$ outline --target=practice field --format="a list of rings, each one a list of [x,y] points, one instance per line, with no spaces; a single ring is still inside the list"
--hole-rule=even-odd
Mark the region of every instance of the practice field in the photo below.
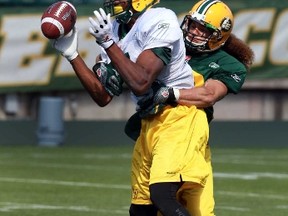
[[[53,148],[37,147],[0,147],[0,216],[102,216],[111,215],[115,216],[128,215],[128,211],[130,199],[130,165],[132,146],[102,147],[57,147]],[[288,149],[235,149],[213,148],[213,157],[215,180],[216,216],[288,216]]]

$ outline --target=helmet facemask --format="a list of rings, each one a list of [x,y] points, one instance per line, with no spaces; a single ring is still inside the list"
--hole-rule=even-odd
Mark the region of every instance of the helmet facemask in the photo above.
[[[112,0],[105,0],[104,3],[104,9],[106,13],[110,13],[113,18],[114,15],[117,21],[117,22],[122,23],[124,24],[129,22],[131,19],[133,15],[131,0],[122,1]],[[127,5],[127,6],[124,10],[123,7],[121,5],[121,3],[126,3]]]
[[[222,38],[221,33],[219,30],[210,24],[198,19],[197,18],[190,15],[186,15],[181,25],[181,28],[183,32],[184,40],[186,48],[188,51],[197,52],[209,52],[214,50],[216,49],[211,49],[210,44],[212,42],[218,41]],[[198,29],[201,28],[198,32],[202,34],[193,34],[191,28],[194,29],[196,28],[196,25]]]

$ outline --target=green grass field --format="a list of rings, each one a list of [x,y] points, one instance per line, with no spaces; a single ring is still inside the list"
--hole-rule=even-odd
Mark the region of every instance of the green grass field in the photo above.
[[[37,147],[0,147],[0,216],[98,216],[111,215],[115,216],[127,215],[130,201],[130,165],[132,146],[94,147],[57,147],[53,148]],[[253,216],[288,216],[288,149],[222,149],[213,148],[213,158],[215,178],[215,188],[216,212],[217,216],[242,216],[246,215]]]

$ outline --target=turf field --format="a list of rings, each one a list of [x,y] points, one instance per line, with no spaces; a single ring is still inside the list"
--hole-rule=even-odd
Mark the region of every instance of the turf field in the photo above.
[[[130,163],[132,146],[116,147],[58,147],[54,148],[34,147],[0,147],[0,216],[102,216],[111,215],[115,216],[128,215],[128,210],[130,198],[129,182],[130,178]],[[215,181],[216,216],[288,216],[288,149],[222,149],[213,148],[213,154]]]

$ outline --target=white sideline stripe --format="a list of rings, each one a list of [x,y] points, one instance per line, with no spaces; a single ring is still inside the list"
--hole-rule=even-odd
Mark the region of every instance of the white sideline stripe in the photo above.
[[[244,197],[248,198],[247,197],[259,198],[264,199],[269,199],[276,200],[274,199],[281,200],[288,200],[288,196],[271,194],[260,194],[256,193],[242,192],[244,193],[238,192],[222,191],[218,191],[216,190],[215,194],[223,195],[228,196]]]
[[[239,207],[227,206],[217,206],[216,204],[215,208],[217,209],[221,209],[235,211],[247,212],[250,211],[250,208],[243,208]]]
[[[268,153],[263,153],[257,156],[255,153],[248,153],[248,152],[241,154],[236,155],[229,151],[229,154],[228,152],[224,154],[220,153],[217,153],[213,159],[213,163],[216,164],[228,164],[226,163],[233,164],[241,165],[243,164],[250,165],[265,166],[269,165],[280,166],[287,166],[288,158],[287,159],[287,154],[283,155],[277,155],[276,159],[274,154],[270,152]]]
[[[80,159],[78,158],[89,159],[113,159],[117,158],[122,159],[131,159],[131,155],[127,153],[117,154],[107,154],[103,153],[99,154],[95,153],[87,153],[72,155],[55,154],[35,153],[34,153],[30,155],[33,158],[42,158],[40,159],[47,158],[62,158],[60,159],[67,158],[75,158]]]
[[[106,166],[88,165],[80,165],[66,164],[62,164],[44,163],[26,163],[24,164],[20,164],[26,167],[40,167],[51,168],[55,168],[60,169],[58,168],[67,169],[79,169],[84,170],[82,169],[89,170],[107,170],[107,169],[115,171],[119,171],[123,172],[123,170],[127,169],[124,167]],[[18,163],[13,163],[5,161],[6,162],[0,161],[0,165],[12,165],[17,164],[18,166]]]
[[[288,179],[288,174],[274,173],[258,173],[254,172],[250,173],[222,173],[216,172],[213,174],[215,178],[225,178],[234,179],[251,180],[257,180],[260,178],[264,178],[281,179]]]
[[[249,173],[224,173],[216,172],[213,174],[215,178],[239,179],[246,180],[257,180],[260,178],[284,179],[288,179],[288,174],[278,173],[268,173],[270,172],[260,173],[253,172]],[[118,167],[112,166],[114,167],[108,167],[92,165],[80,165],[62,164],[42,163],[25,163],[25,166],[29,165],[30,166],[37,167],[58,168],[71,169],[100,170],[107,169],[115,171],[122,171],[127,168],[123,167]],[[11,163],[6,161],[4,162],[0,160],[0,165],[11,164]]]
[[[213,162],[215,164],[225,164],[230,163],[228,164],[245,165],[249,165],[266,166],[269,164],[270,165],[279,166],[287,166],[287,161],[269,161],[269,163],[267,161],[255,160],[243,159],[235,160],[235,158],[231,158],[230,160],[224,159],[214,159]]]
[[[83,187],[93,187],[97,188],[114,189],[119,189],[130,190],[130,186],[126,185],[101,184],[94,183],[80,182],[60,181],[51,180],[31,179],[11,178],[0,177],[0,182],[9,182],[18,183],[39,184],[45,184],[56,185],[71,186],[76,187],[74,186]],[[239,192],[221,191],[217,191],[216,189],[215,194],[229,196],[244,197],[263,198],[267,199],[288,200],[287,196],[276,195],[270,194],[271,195],[265,194],[249,193],[245,192],[241,193]],[[279,206],[276,208],[287,209],[288,207],[288,206]]]
[[[38,158],[45,159],[43,158],[50,159],[71,159],[75,158],[77,159],[82,158],[88,160],[92,159],[94,160],[101,159],[106,159],[108,160],[117,158],[118,159],[126,159],[130,160],[131,158],[131,154],[127,153],[117,154],[107,154],[103,153],[99,154],[95,153],[87,153],[71,155],[66,155],[54,153],[55,154],[43,153],[34,153],[30,154],[25,155],[30,158]],[[0,153],[0,157],[1,159],[6,158],[14,158],[18,156],[12,153]]]
[[[122,185],[104,184],[93,183],[83,182],[76,182],[64,181],[50,180],[34,179],[30,179],[12,178],[0,177],[0,181],[5,182],[21,183],[40,184],[47,184],[60,185],[67,186],[90,187],[100,188],[111,189],[123,189],[127,190],[131,188],[130,186],[126,185]]]
[[[0,202],[0,212],[10,212],[14,210],[29,209],[57,210],[66,210],[82,212],[98,212],[112,214],[127,215],[127,211],[121,210],[114,210],[98,209],[94,209],[84,206],[58,206],[50,205],[36,204],[18,203],[4,202]]]

